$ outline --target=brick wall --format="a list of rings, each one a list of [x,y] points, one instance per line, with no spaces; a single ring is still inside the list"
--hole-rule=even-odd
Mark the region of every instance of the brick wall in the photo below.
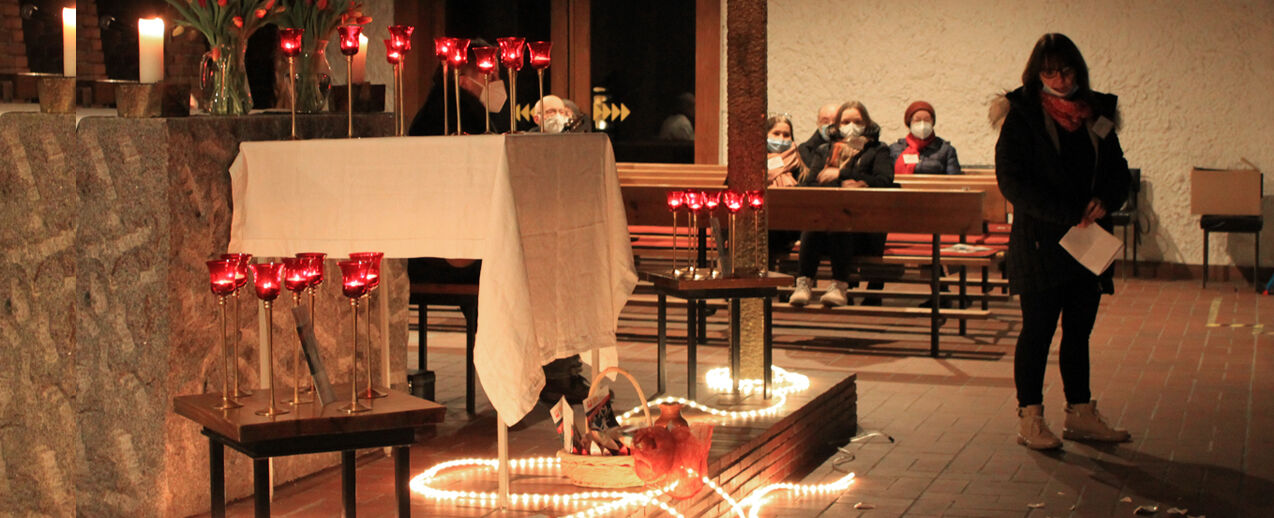
[[[77,74],[80,79],[106,79],[106,69],[102,46],[96,2],[91,0],[77,2],[76,24],[77,28],[76,38],[77,48]]]
[[[20,0],[0,0],[0,31],[0,73],[13,73],[27,71],[27,60],[23,37],[22,24],[20,16]]]

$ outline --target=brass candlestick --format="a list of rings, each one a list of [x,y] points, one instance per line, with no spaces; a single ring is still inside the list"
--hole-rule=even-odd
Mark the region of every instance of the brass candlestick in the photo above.
[[[353,93],[352,70],[353,54],[346,55],[347,61],[347,81],[348,85],[347,92],[347,138],[353,138],[352,120],[353,108]]]
[[[266,378],[268,385],[269,394],[268,407],[263,410],[258,410],[254,413],[258,415],[270,417],[289,413],[291,411],[284,409],[276,408],[275,401],[275,395],[272,369],[273,371],[272,336],[272,300],[263,300],[267,321],[267,329],[265,345],[265,353],[268,359],[266,366]]]
[[[403,116],[401,104],[401,90],[400,86],[401,78],[401,72],[400,63],[393,65],[394,76],[393,77],[393,88],[395,97],[394,114],[395,133],[398,137],[404,135],[402,122]]]
[[[357,338],[358,332],[358,303],[359,297],[351,297],[350,302],[353,318],[353,325],[352,329],[353,335],[353,343],[351,361],[351,397],[350,404],[341,408],[342,411],[349,414],[359,413],[369,411],[370,407],[365,406],[358,402],[358,396],[356,387],[357,355],[358,342]]]
[[[457,116],[457,128],[456,135],[463,135],[461,118],[460,97],[459,93],[460,89],[459,81],[460,71],[458,67],[453,70],[454,76],[456,95],[455,94],[456,103],[455,101]]]
[[[510,120],[509,133],[516,133],[516,127],[517,105],[516,98],[517,71],[509,67],[508,72],[510,80],[509,87],[509,94]]]
[[[544,68],[537,68],[537,72],[539,85],[539,104],[538,104],[540,120],[540,131],[543,132],[545,120],[544,112],[546,107],[544,105],[544,97],[543,76]]]
[[[240,386],[239,373],[237,364],[239,358],[238,353],[241,333],[239,297],[240,292],[237,288],[234,294],[234,324],[235,328],[234,337],[232,362],[233,370],[233,392],[231,397],[237,399],[251,396],[252,392],[248,390],[244,389]]]
[[[222,397],[221,402],[212,408],[221,410],[225,410],[242,407],[242,405],[233,400],[230,394],[230,375],[231,368],[228,355],[230,354],[229,345],[226,336],[226,326],[227,322],[226,313],[226,303],[224,294],[218,297],[218,303],[220,316],[223,365],[224,371]]]
[[[444,116],[444,131],[443,135],[450,135],[449,122],[449,112],[446,105],[447,104],[448,94],[447,78],[449,69],[448,62],[445,58],[442,61],[442,67],[443,71],[442,76],[442,85],[444,92],[443,100],[442,100]]]
[[[294,56],[289,55],[287,58],[289,69],[289,93],[291,101],[290,103],[291,139],[298,140],[296,125],[296,106],[295,60]]]
[[[368,293],[364,296],[366,309],[366,324],[368,340],[366,341],[365,352],[366,378],[366,389],[358,396],[362,399],[374,399],[387,397],[387,393],[374,389],[372,382],[372,358],[371,353],[372,349],[371,344],[371,304],[370,300],[374,289],[369,287]]]
[[[677,213],[675,207],[672,211],[673,221],[672,243],[673,247],[672,262],[672,274],[674,278],[678,277],[680,273],[677,267],[677,248],[678,234]]]
[[[485,97],[484,102],[485,107],[490,105],[489,79],[488,74],[484,72],[483,74],[484,84],[484,88],[483,92]],[[485,130],[483,134],[492,134],[490,127],[491,119],[489,109],[484,107]]]
[[[301,400],[301,385],[308,376],[303,376],[301,372],[302,350],[304,346],[303,341],[294,353],[293,374],[293,384],[294,388],[293,399],[287,402],[293,406],[310,403],[314,401],[313,397],[307,400]],[[292,294],[295,308],[301,306],[301,293],[295,290]],[[311,316],[311,325],[313,325],[313,321]],[[308,374],[308,366],[305,370]]]

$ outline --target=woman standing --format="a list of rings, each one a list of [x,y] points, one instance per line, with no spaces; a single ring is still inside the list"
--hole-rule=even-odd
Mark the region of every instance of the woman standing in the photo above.
[[[1059,246],[1059,241],[1070,228],[1097,224],[1109,231],[1109,214],[1125,202],[1130,181],[1128,168],[1116,132],[1116,96],[1090,90],[1088,67],[1076,45],[1064,35],[1051,32],[1038,39],[1022,75],[1022,86],[1006,94],[1007,109],[996,147],[996,173],[1000,188],[1015,210],[1008,255],[1009,288],[1019,296],[1023,322],[1016,348],[1014,371],[1019,407],[1018,442],[1032,449],[1058,449],[1062,442],[1049,430],[1043,418],[1042,389],[1049,348],[1060,315],[1062,323],[1059,363],[1067,405],[1063,435],[1064,439],[1121,442],[1130,439],[1128,431],[1112,429],[1097,410],[1089,388],[1089,340],[1102,293],[1113,293],[1112,268],[1095,276]]]

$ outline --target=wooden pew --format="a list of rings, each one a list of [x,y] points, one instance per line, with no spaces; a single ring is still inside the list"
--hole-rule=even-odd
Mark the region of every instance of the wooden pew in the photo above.
[[[651,163],[616,163],[621,185],[658,185],[708,189],[724,187],[726,175],[726,166],[713,164],[673,164]]]
[[[931,354],[937,356],[939,349],[939,328],[943,320],[940,299],[941,234],[967,234],[981,232],[985,191],[928,190],[921,189],[797,188],[772,188],[767,191],[766,210],[770,230],[805,230],[918,233],[932,235],[931,252],[930,307],[927,311],[931,322]],[[626,185],[622,189],[629,225],[667,225],[670,219],[664,197],[669,186]],[[976,317],[974,310],[960,310]]]
[[[905,189],[940,190],[944,189],[976,191],[984,191],[986,194],[983,207],[983,219],[989,223],[1008,223],[1008,215],[1011,211],[1011,207],[1001,192],[994,176],[974,175],[908,175],[897,177],[895,181]]]

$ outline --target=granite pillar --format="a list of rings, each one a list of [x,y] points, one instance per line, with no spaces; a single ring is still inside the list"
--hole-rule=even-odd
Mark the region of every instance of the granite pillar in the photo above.
[[[205,262],[227,251],[231,216],[229,167],[242,141],[286,139],[290,129],[287,115],[255,115],[243,117],[198,117],[163,119],[84,118],[75,131],[84,161],[75,180],[79,195],[79,228],[73,239],[79,268],[75,277],[76,327],[75,379],[81,396],[74,405],[84,459],[77,483],[77,513],[86,516],[184,516],[208,510],[208,447],[197,426],[169,411],[175,395],[220,391],[223,372],[216,300],[209,290]],[[334,382],[349,381],[349,305],[339,292],[339,271],[330,260],[315,312],[322,355]],[[404,262],[387,260],[380,296],[389,296],[392,381],[399,387],[405,380],[407,325],[407,283]],[[258,303],[250,288],[240,295],[240,351],[235,361],[241,385],[254,390],[263,385],[259,377]],[[297,342],[287,293],[277,302],[274,320],[275,380],[279,400],[291,395],[292,352]],[[273,469],[276,485],[337,464],[340,456],[334,453],[275,459]],[[233,451],[226,455],[226,497],[239,499],[252,493],[251,462]],[[307,138],[343,138],[346,117],[334,114],[299,117],[298,132]],[[389,114],[356,116],[355,132],[364,136],[387,136],[393,132]],[[373,338],[381,341],[381,330],[373,325]],[[376,351],[373,366],[381,364]]]
[[[73,116],[35,113],[7,113],[0,116],[0,350],[0,514],[16,516],[75,516],[77,470],[84,471],[76,415],[78,389],[73,369],[77,358],[75,288],[77,271],[75,241],[77,227],[76,162],[77,156]]]
[[[727,182],[730,188],[739,191],[764,189],[766,185],[765,167],[764,122],[767,111],[767,6],[765,0],[728,0],[726,4],[727,92],[727,138],[728,160]],[[755,299],[745,299],[741,305],[741,336],[742,358],[741,373],[744,378],[760,379],[763,374],[763,344],[764,322],[762,301]],[[767,254],[767,226],[763,211],[759,234],[752,225],[741,223],[739,245],[735,257],[743,271],[755,271],[763,265]],[[755,214],[749,213],[741,220],[750,224]]]

